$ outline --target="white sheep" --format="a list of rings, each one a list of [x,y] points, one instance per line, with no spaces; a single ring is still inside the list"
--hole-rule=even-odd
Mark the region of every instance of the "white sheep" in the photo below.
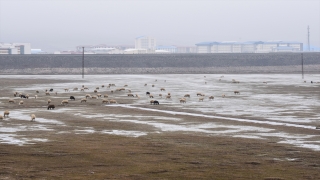
[[[108,99],[104,99],[103,98],[102,103],[107,103],[108,105],[109,101]]]
[[[181,98],[180,101],[180,103],[186,103],[186,99],[185,98]]]
[[[204,97],[200,97],[199,100],[199,101],[203,101],[204,99]]]
[[[167,95],[166,98],[166,99],[170,99],[171,97],[171,95]]]
[[[108,98],[108,94],[105,94],[104,97]]]
[[[8,102],[10,103],[14,103],[16,102],[12,99],[9,99]]]
[[[87,102],[87,99],[81,99],[81,104],[83,102]]]
[[[190,99],[190,94],[185,94],[184,97],[189,97]]]
[[[98,99],[98,97],[94,95],[95,96],[90,97],[93,99]]]
[[[97,94],[97,97],[101,97],[102,95],[101,94]]]
[[[151,94],[150,93],[149,98],[153,98],[155,97]]]
[[[159,90],[164,91],[165,91],[165,88],[162,88]]]
[[[78,91],[78,90],[77,86],[76,88],[73,88],[73,91]]]
[[[47,95],[50,95],[50,93],[48,92],[44,93]]]
[[[24,102],[21,100],[19,103],[19,105],[23,105]]]
[[[162,98],[162,94],[158,94],[160,95],[158,96]]]
[[[209,96],[209,100],[213,100],[214,98],[214,96]]]
[[[67,88],[64,89],[66,93],[67,92],[70,90]]]
[[[0,120],[3,120],[4,118],[1,114],[0,116]]]
[[[51,99],[48,99],[47,102],[49,105],[51,103]]]
[[[227,96],[224,94],[222,94],[222,98],[225,98]]]
[[[33,114],[31,114],[31,121],[35,121],[36,116]]]
[[[35,99],[37,99],[37,95],[35,95]]]
[[[64,105],[68,104],[68,100],[62,100],[61,104]]]
[[[6,117],[8,117],[10,113],[7,109],[4,113],[4,117],[8,116]]]
[[[86,99],[91,97],[91,95],[90,94],[86,94],[85,99],[86,97]]]
[[[115,103],[117,103],[117,101],[115,100],[110,100],[109,102],[110,104]]]

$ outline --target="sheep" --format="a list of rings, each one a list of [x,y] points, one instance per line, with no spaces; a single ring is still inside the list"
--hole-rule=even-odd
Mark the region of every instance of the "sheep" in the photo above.
[[[154,105],[159,105],[159,101],[156,100],[154,101],[153,102]]]
[[[154,83],[153,85],[152,83],[152,87],[155,87]]]
[[[51,99],[48,99],[47,102],[49,105],[51,103]]]
[[[101,94],[97,94],[97,97],[101,97],[102,95]]]
[[[14,103],[16,102],[12,99],[9,99],[8,102],[10,103]]]
[[[87,87],[83,87],[84,90],[89,90],[89,88]]]
[[[103,98],[102,103],[104,103],[108,104],[109,102],[109,100],[108,99],[104,99]]]
[[[153,98],[155,97],[151,94],[150,93],[149,98]]]
[[[147,86],[147,84],[144,84],[144,86]]]
[[[199,100],[199,101],[203,101],[204,99],[204,97],[200,97]]]
[[[131,93],[131,90],[129,89],[128,88],[128,92]]]
[[[85,99],[86,97],[86,99],[91,97],[91,95],[90,94],[86,94]]]
[[[225,98],[227,96],[224,94],[222,94],[222,98]]]
[[[121,91],[123,90],[124,92],[125,88],[120,88],[120,92]]]
[[[95,96],[90,97],[93,99],[98,99],[98,97],[94,95]]]
[[[54,90],[52,88],[48,91],[52,92]]]
[[[162,88],[159,90],[164,91],[165,91],[165,88]]]
[[[97,93],[99,91],[95,90],[94,89],[94,93]]]
[[[214,98],[214,96],[209,96],[209,100],[213,100]]]
[[[51,94],[48,92],[46,92],[45,95],[47,95],[47,96]]]
[[[96,90],[99,90],[99,87],[96,87]]]
[[[132,97],[134,97],[134,95],[130,93],[128,94],[127,95],[127,96]]]
[[[20,98],[28,99],[27,98],[25,95],[20,95]]]
[[[84,91],[84,87],[83,89],[82,87],[80,91]]]
[[[190,94],[185,94],[184,97],[189,97],[190,99]]]
[[[78,91],[78,90],[77,86],[76,88],[73,88],[73,91]]]
[[[15,98],[18,94],[18,92],[16,92],[12,95],[14,95]]]
[[[202,96],[202,93],[198,92],[197,95],[198,97],[199,95]]]
[[[128,87],[127,83],[126,85],[125,83],[124,87]]]
[[[110,104],[115,103],[117,103],[117,101],[115,100],[110,100],[109,102]]]
[[[35,95],[35,99],[37,99],[37,95]]]
[[[181,98],[180,101],[180,103],[186,103],[186,99],[185,98]]]
[[[67,88],[64,89],[66,93],[67,92],[70,90]]]
[[[10,112],[7,110],[4,112],[4,117],[7,117],[5,116],[9,117]]]
[[[135,98],[136,96],[139,100],[140,96],[137,94],[135,94]]]
[[[102,88],[106,86],[104,85],[101,86]]]
[[[19,105],[23,105],[23,103],[25,102],[21,101],[20,100]]]
[[[75,100],[75,97],[74,96],[70,96],[70,100]]]
[[[62,100],[61,104],[64,105],[68,104],[68,100]]]
[[[113,89],[112,91],[111,89],[111,93],[114,93]]]
[[[240,94],[240,92],[238,91],[234,91],[235,96],[236,94]]]
[[[0,116],[0,120],[3,120],[4,117],[1,115]]]
[[[171,95],[171,93],[169,91],[167,95]]]
[[[103,96],[108,98],[108,94],[106,94]]]
[[[170,99],[171,97],[171,95],[167,95],[166,98],[166,99]]]
[[[36,93],[39,93],[38,89],[37,91],[36,89]]]
[[[150,92],[146,92],[146,95],[150,95]]]
[[[162,94],[158,94],[160,95],[158,96],[162,98]]]
[[[267,82],[265,81],[262,82],[265,84],[267,84]],[[304,82],[306,82],[305,80]]]
[[[153,104],[154,100],[150,100],[150,104]]]
[[[47,110],[53,109],[52,110],[55,108],[55,105],[48,105]]]
[[[88,99],[81,99],[81,103],[84,102],[88,101],[86,100]]]
[[[58,92],[55,92],[55,95],[58,95]]]
[[[33,114],[31,114],[31,121],[35,121],[36,116]]]

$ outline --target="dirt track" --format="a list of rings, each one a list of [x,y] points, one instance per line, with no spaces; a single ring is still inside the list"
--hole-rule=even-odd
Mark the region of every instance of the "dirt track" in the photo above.
[[[91,101],[85,104],[77,102],[72,102],[66,107],[57,104],[73,93],[67,94],[50,97],[57,106],[55,112],[48,113],[46,109],[46,97],[36,99],[32,98],[25,100],[25,105],[9,104],[6,99],[0,99],[1,112],[6,109],[13,111],[22,109],[33,112],[39,117],[50,119],[57,119],[65,125],[51,124],[45,127],[51,130],[36,129],[39,122],[31,122],[27,120],[16,119],[13,115],[1,121],[0,127],[14,127],[21,126],[26,127],[15,134],[34,140],[27,144],[21,146],[3,143],[0,144],[0,179],[320,179],[320,152],[277,143],[271,139],[246,139],[223,136],[213,136],[202,133],[174,132],[165,132],[157,133],[153,127],[146,125],[104,120],[74,115],[72,111],[81,110],[87,115],[102,114],[111,114],[115,116],[155,116],[171,118],[181,118],[186,123],[196,120],[205,122],[213,120],[203,117],[193,117],[185,115],[172,115],[159,112],[147,112],[143,110],[101,105],[101,101]],[[58,82],[51,80],[17,80],[0,79],[1,97],[13,97],[12,88],[36,83],[47,84]],[[120,129],[130,131],[140,131],[151,132],[147,135],[136,137],[128,137],[105,133],[105,130]],[[131,104],[136,100],[124,98],[118,100],[118,104]],[[101,133],[90,133],[89,126]],[[159,109],[166,110],[171,109],[160,105]],[[288,127],[288,131],[294,132],[295,128]],[[214,122],[221,122],[225,120],[215,119]],[[319,130],[313,132],[319,135]],[[267,128],[269,125],[260,125]],[[0,131],[0,135],[6,133]]]

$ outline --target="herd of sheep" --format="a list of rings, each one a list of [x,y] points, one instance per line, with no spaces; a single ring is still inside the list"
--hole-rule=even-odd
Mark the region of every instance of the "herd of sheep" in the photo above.
[[[104,88],[109,89],[110,94],[116,94],[116,92],[127,92],[127,96],[130,97],[140,98],[139,94],[133,94],[130,89],[125,88],[129,86],[126,83],[122,88],[111,89],[117,86],[114,84],[109,84],[108,86],[102,85],[94,88],[93,93],[95,94],[90,94],[86,93],[80,100],[80,103],[86,103],[88,99],[98,99],[103,97],[102,104],[114,104],[118,102],[114,99],[106,99],[110,96],[107,94],[103,95],[99,93]],[[17,92],[14,92],[13,95],[15,97],[20,97],[20,99],[25,99],[26,101],[30,98],[29,94],[25,94]],[[149,92],[146,92],[146,96],[151,99],[150,104],[154,105],[158,105],[160,104],[158,100],[152,100],[155,96]],[[54,91],[51,87],[48,91],[48,89],[44,90],[44,97],[49,97],[52,95],[58,95],[58,92],[52,92]],[[61,101],[61,105],[69,105],[69,100],[76,101],[75,96],[70,96],[69,99],[65,99]],[[47,110],[54,110],[56,106],[52,103],[51,99],[47,99]],[[180,103],[186,103],[191,96],[190,94],[186,94],[179,99]],[[170,91],[164,95],[160,93],[158,96],[161,98],[164,96],[166,100],[172,97]],[[205,94],[199,92],[194,95],[199,96],[199,101],[203,101],[205,98]],[[85,91],[90,91],[88,87],[83,85],[80,89],[80,93],[85,93]],[[3,115],[4,116],[0,115],[0,119],[4,119],[4,118],[9,116],[10,112],[6,110]],[[36,100],[41,94],[39,90],[36,90],[34,97]],[[7,103],[16,103],[16,99],[9,99]],[[31,113],[31,121],[35,121],[36,115]],[[64,92],[71,92],[69,88],[64,88]],[[208,100],[214,100],[214,96],[208,96]],[[19,100],[18,104],[23,105],[25,101]],[[72,92],[79,91],[79,88],[75,87]],[[160,91],[162,92],[167,90],[161,86]],[[241,93],[238,91],[234,91],[235,96],[236,95]],[[232,83],[239,83],[239,81],[235,81],[233,78]],[[222,98],[226,97],[225,94],[222,94]],[[155,87],[155,85],[153,84],[150,86]],[[145,83],[144,86],[148,86]],[[220,77],[223,78],[223,76]],[[163,81],[166,82],[166,80]]]

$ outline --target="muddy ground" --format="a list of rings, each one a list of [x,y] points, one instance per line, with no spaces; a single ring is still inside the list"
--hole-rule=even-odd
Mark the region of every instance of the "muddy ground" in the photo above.
[[[85,103],[71,102],[66,106],[60,105],[61,100],[68,99],[72,92],[63,94],[51,95],[52,104],[56,105],[55,113],[47,113],[47,98],[42,90],[37,100],[33,96],[25,100],[23,105],[18,105],[19,99],[13,104],[8,103],[8,99],[0,98],[0,112],[7,110],[13,111],[22,110],[29,110],[38,117],[58,120],[65,125],[53,124],[47,125],[48,130],[33,129],[40,122],[36,121],[31,123],[29,119],[24,120],[18,119],[11,115],[0,122],[0,127],[9,127],[22,126],[26,128],[16,131],[16,135],[31,139],[46,139],[46,141],[30,142],[22,145],[4,143],[0,143],[0,179],[270,179],[320,179],[320,152],[309,149],[296,147],[288,144],[281,144],[271,139],[259,139],[237,138],[182,131],[157,132],[152,126],[113,121],[105,121],[98,118],[89,118],[74,115],[72,110],[79,109],[88,114],[106,114],[134,116],[145,115],[184,119],[186,123],[194,121],[222,122],[222,119],[208,119],[204,117],[195,117],[184,115],[173,115],[160,112],[150,112],[134,109],[102,105],[101,100],[92,101]],[[29,84],[49,84],[55,83],[59,81],[44,79],[32,79],[22,80],[1,78],[0,83],[0,97],[13,97],[13,88],[25,86]],[[120,129],[130,131],[138,131],[151,132],[146,135],[131,137],[105,133],[90,133],[86,127],[92,127],[97,131],[102,132],[106,130]],[[117,98],[118,104],[134,104],[135,98]],[[231,125],[235,124],[248,125],[250,122],[227,122]],[[292,133],[297,130],[293,127],[281,127]],[[158,109],[164,110],[173,109],[159,104]],[[312,130],[313,134],[318,135],[320,131]],[[261,127],[270,127],[266,125],[261,124]],[[144,107],[151,107],[147,103]],[[6,133],[0,131],[0,135]]]

